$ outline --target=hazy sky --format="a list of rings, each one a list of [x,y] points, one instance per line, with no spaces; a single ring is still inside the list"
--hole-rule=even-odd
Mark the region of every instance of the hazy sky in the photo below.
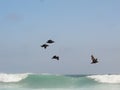
[[[91,74],[116,73],[120,73],[120,15],[120,0],[0,0],[0,72],[9,73],[24,73],[28,72],[33,73],[43,73],[64,74]],[[49,39],[55,40],[55,43],[51,45],[45,50],[39,46],[43,44]],[[92,54],[99,59],[99,64],[90,64],[90,55]],[[54,55],[60,55],[60,61],[53,60],[50,58]]]

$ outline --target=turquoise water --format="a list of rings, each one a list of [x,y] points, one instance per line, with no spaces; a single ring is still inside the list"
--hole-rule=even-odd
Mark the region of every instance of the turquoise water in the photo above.
[[[2,73],[4,74],[0,74],[0,90],[108,90],[120,90],[120,75],[89,75],[58,75],[42,74],[27,74],[29,73],[21,74],[8,74]]]

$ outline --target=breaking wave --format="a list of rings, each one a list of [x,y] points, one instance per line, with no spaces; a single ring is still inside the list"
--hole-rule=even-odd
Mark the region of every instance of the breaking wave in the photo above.
[[[27,74],[9,74],[1,73],[0,76],[0,82],[18,82],[26,78],[29,74],[25,73]]]
[[[0,76],[0,87],[7,87],[5,86],[9,87],[10,86],[15,87],[32,88],[82,88],[89,87],[93,86],[96,87],[100,84],[104,85],[104,83],[109,84],[107,85],[112,84],[110,85],[115,84],[119,85],[120,83],[120,75],[59,75],[45,74],[47,73],[41,74],[33,74],[29,73],[17,74],[11,74],[1,73]]]
[[[108,83],[115,84],[120,83],[120,75],[90,75],[92,76],[87,76],[87,77],[92,79],[98,82],[103,83]]]

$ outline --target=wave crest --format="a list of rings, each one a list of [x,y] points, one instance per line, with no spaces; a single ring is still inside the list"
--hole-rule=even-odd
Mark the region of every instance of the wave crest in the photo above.
[[[120,83],[120,75],[90,75],[92,76],[87,76],[87,77],[95,80],[96,81],[103,83],[110,83],[115,84],[113,83],[117,84],[115,83]]]
[[[26,78],[28,75],[27,73],[23,74],[9,74],[1,73],[0,76],[0,82],[18,82]]]

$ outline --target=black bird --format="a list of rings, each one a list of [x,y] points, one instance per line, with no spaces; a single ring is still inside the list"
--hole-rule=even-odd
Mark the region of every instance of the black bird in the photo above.
[[[47,43],[51,44],[55,42],[53,40],[49,40],[45,43]]]
[[[92,55],[91,56],[91,60],[92,60],[91,64],[98,63],[98,59],[96,58]]]
[[[45,49],[50,45],[44,44],[40,46],[43,47]]]
[[[59,60],[59,56],[54,55],[52,58],[53,59]]]

